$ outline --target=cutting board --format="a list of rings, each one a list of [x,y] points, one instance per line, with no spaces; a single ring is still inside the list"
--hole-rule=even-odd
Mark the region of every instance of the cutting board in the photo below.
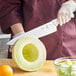
[[[47,60],[44,64],[39,70],[31,72],[24,71],[18,68],[16,64],[13,60],[14,59],[0,59],[0,65],[9,65],[13,68],[14,74],[14,76],[57,76],[57,74],[53,61],[49,60]]]

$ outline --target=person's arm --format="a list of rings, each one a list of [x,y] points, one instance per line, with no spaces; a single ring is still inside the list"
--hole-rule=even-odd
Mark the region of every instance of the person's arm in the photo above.
[[[14,36],[15,35],[19,33],[24,32],[24,31],[23,27],[21,23],[17,23],[13,25],[12,24],[11,28],[13,32]]]
[[[58,21],[60,25],[64,24],[68,22],[73,18],[74,18],[74,13],[76,10],[76,1],[75,3],[76,0],[69,0],[65,2],[61,5],[61,7],[58,12]]]
[[[21,1],[23,0],[8,0],[6,1],[2,0],[1,2],[2,4],[0,6],[0,10],[1,8],[0,13],[0,24],[3,32],[6,33],[10,33],[11,30],[13,33],[14,34],[16,34],[20,32],[24,32],[24,30],[22,24],[22,19],[23,21],[22,16],[22,10]]]

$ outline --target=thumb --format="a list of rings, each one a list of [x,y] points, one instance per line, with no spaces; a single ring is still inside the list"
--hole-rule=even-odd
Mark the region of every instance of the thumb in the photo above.
[[[74,13],[72,12],[70,12],[70,17],[73,18],[74,18]]]

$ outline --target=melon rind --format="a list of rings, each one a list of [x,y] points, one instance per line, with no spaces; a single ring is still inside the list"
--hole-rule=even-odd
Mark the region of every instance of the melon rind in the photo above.
[[[46,49],[44,45],[38,38],[27,36],[28,37],[24,37],[20,38],[18,41],[17,40],[13,47],[12,52],[12,57],[16,63],[19,68],[25,71],[35,71],[39,69],[44,63],[46,60]],[[29,62],[25,59],[24,58],[22,52],[23,47],[28,44],[31,43],[35,45],[38,49],[39,55],[37,59],[38,60],[36,60],[33,62]]]

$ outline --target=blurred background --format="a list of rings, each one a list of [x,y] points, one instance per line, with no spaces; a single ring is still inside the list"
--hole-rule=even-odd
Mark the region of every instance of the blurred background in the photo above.
[[[10,40],[11,35],[9,34],[3,34],[1,30],[1,26],[0,28],[0,58],[7,58],[8,52],[8,50],[9,46],[5,44]]]

